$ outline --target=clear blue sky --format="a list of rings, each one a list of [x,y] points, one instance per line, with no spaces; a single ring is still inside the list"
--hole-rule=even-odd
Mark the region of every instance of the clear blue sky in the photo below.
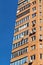
[[[13,36],[14,27],[16,15],[17,4],[17,0],[0,0],[0,65],[9,65],[10,63],[11,49],[12,45],[11,47],[12,43],[12,42],[13,38],[12,40]]]

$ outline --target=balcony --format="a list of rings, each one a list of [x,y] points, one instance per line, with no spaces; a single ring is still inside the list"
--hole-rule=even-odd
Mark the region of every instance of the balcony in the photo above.
[[[29,26],[21,26],[23,27],[16,28],[14,32],[15,34],[19,32],[23,31]]]
[[[18,4],[19,4],[25,1],[23,0],[18,0]]]
[[[16,19],[17,19],[29,13],[30,13],[30,9],[26,10],[27,11],[20,13],[22,14],[16,15]]]
[[[27,3],[26,5],[20,8],[18,8],[17,13],[17,15],[25,11],[30,8],[30,2],[29,4]]]
[[[23,0],[19,2],[18,3],[18,8],[24,5],[30,1],[31,0]]]

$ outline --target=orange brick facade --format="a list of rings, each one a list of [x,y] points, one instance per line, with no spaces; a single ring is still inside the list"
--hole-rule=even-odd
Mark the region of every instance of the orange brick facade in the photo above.
[[[17,10],[16,19],[15,27],[13,41],[12,48],[11,61],[11,65],[43,65],[43,0],[19,0],[18,2],[18,6]]]

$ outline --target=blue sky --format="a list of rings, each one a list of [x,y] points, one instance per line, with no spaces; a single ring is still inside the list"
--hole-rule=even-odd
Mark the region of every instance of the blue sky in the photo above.
[[[17,0],[0,0],[0,65],[10,65],[10,59],[11,53],[12,43],[14,30],[14,26],[16,17],[17,3]]]

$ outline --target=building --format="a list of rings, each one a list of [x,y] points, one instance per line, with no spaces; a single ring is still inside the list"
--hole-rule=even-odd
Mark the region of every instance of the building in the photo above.
[[[18,3],[18,5],[16,17],[17,17],[16,20],[15,28],[13,40],[12,48],[11,61],[11,65],[43,65],[43,0],[19,0]]]

